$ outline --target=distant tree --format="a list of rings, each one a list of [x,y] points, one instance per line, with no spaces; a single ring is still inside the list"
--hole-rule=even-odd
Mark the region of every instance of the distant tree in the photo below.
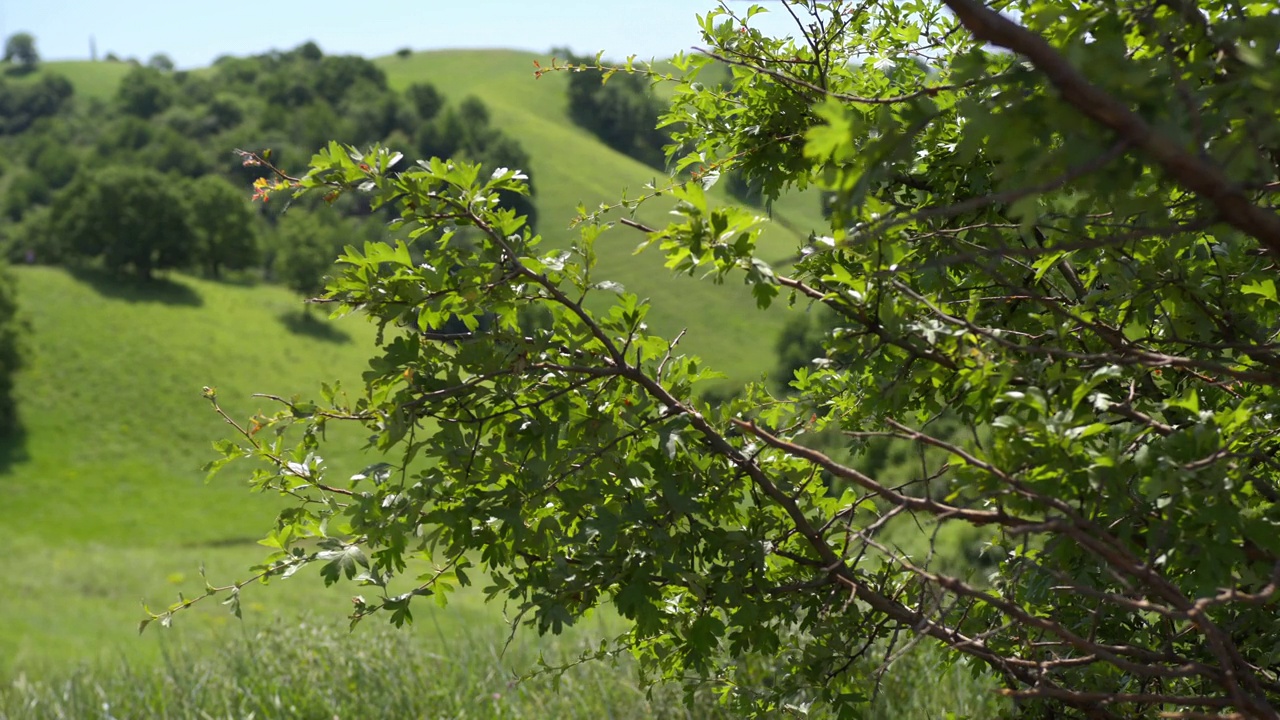
[[[444,105],[444,99],[435,86],[429,83],[414,83],[408,87],[406,93],[421,120],[428,121],[434,119]]]
[[[413,55],[413,50],[407,47],[403,47],[396,51],[396,56],[401,59],[407,59]]]
[[[65,247],[51,231],[52,221],[52,211],[50,205],[37,205],[28,208],[24,213],[20,222],[5,224],[6,236],[3,240],[4,253],[9,262],[56,264],[66,260]]]
[[[127,115],[106,124],[100,131],[95,148],[98,154],[105,158],[119,157],[121,162],[150,143],[158,131],[152,124],[138,117]]]
[[[109,166],[98,170],[81,174],[54,198],[51,232],[63,243],[70,254],[84,258],[100,258],[107,268],[118,271],[129,271],[144,279],[150,279],[155,270],[183,267],[190,263],[194,243],[184,204],[170,182],[158,171],[140,166]]]
[[[578,69],[568,76],[569,117],[578,125],[591,132],[611,148],[654,167],[662,168],[665,160],[664,147],[669,141],[668,133],[657,128],[659,117],[666,108],[653,94],[645,77],[618,72],[602,83],[604,72],[595,58],[577,56],[565,49],[556,49],[556,55],[566,59]]]
[[[243,58],[231,56],[221,56],[214,60],[213,66],[219,79],[225,84],[246,86],[254,83],[263,71],[262,63],[257,58]]]
[[[208,172],[212,166],[206,155],[206,147],[170,128],[161,126],[156,133],[152,141],[145,149],[141,159],[162,172],[175,174],[190,178],[198,177]]]
[[[234,127],[243,121],[245,112],[244,105],[237,97],[227,93],[219,93],[208,103],[208,115],[211,132],[216,132]]]
[[[224,269],[244,269],[256,264],[259,255],[254,214],[244,192],[220,176],[206,175],[191,182],[185,194],[188,204],[190,221],[195,241],[194,262],[210,277],[219,278]]]
[[[334,105],[338,105],[346,95],[361,83],[368,83],[381,90],[387,90],[387,83],[385,74],[376,64],[357,56],[326,56],[320,60],[314,74],[315,87],[319,95]]]
[[[12,34],[5,43],[3,61],[7,63],[14,63],[16,67],[26,70],[33,69],[39,61],[39,57],[36,47],[34,35],[24,32]]]
[[[412,130],[416,123],[402,96],[392,91],[377,88],[371,84],[362,83],[346,99],[340,112],[349,124],[352,144],[363,145],[385,140],[391,133],[398,129]]]
[[[170,57],[163,53],[157,53],[150,58],[147,62],[147,67],[164,72],[172,72],[175,68],[174,63]]]
[[[308,41],[297,48],[296,52],[302,59],[312,62],[319,62],[324,56],[322,49],[313,41]]]
[[[33,171],[53,190],[61,189],[75,177],[79,163],[78,154],[65,143],[49,139],[39,144],[31,154],[29,164]]]
[[[307,298],[313,298],[322,293],[325,287],[325,278],[333,269],[344,242],[342,226],[324,220],[310,212],[295,210],[283,215],[277,225],[273,251],[272,274],[276,280]]]
[[[316,96],[314,79],[304,74],[284,73],[270,73],[260,77],[257,83],[257,94],[272,108],[287,110],[301,108],[315,102]]]
[[[55,74],[44,74],[34,82],[16,82],[0,80],[0,135],[22,133],[40,118],[56,115],[64,110],[73,93],[73,87],[65,77]]]
[[[51,197],[50,185],[43,176],[35,172],[25,171],[17,174],[12,178],[0,204],[0,215],[14,222],[21,220],[28,210],[35,206],[48,203]]]
[[[126,113],[147,119],[165,110],[172,104],[176,88],[173,80],[155,68],[138,67],[127,74],[122,80],[117,93],[117,97],[121,107]]]

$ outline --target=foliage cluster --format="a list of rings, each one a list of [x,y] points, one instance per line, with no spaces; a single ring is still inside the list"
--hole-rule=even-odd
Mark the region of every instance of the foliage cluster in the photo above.
[[[39,61],[39,54],[36,48],[35,38],[29,33],[23,32],[18,32],[7,38],[4,47],[3,56],[0,61],[10,66],[6,70],[6,74],[24,74],[34,70]]]
[[[745,280],[761,308],[780,300],[823,305],[838,318],[825,340],[826,361],[799,370],[785,395],[762,385],[713,407],[694,392],[715,371],[645,325],[650,304],[597,274],[595,242],[608,220],[584,221],[571,248],[555,251],[497,197],[527,191],[521,174],[442,159],[400,171],[398,155],[331,144],[301,177],[270,168],[301,195],[356,192],[397,215],[409,241],[349,248],[327,296],[341,311],[362,311],[384,331],[363,391],[351,400],[325,387],[315,403],[292,400],[263,424],[275,431],[223,441],[213,469],[250,457],[255,487],[296,497],[266,538],[276,551],[257,572],[269,579],[315,563],[327,583],[358,583],[352,621],[378,614],[409,623],[414,600],[475,582],[541,632],[557,632],[607,603],[634,624],[598,655],[629,651],[652,676],[715,689],[739,712],[858,715],[906,637],[928,638],[988,666],[1025,717],[1279,717],[1280,469],[1275,460],[1280,312],[1275,280],[1280,218],[1271,205],[1280,153],[1268,92],[1280,76],[1280,18],[1263,4],[1212,0],[1137,4],[1011,0],[994,9],[977,0],[793,1],[780,6],[797,19],[796,37],[769,38],[726,3],[701,19],[707,54],[683,58],[667,123],[682,154],[673,170],[674,220],[656,229],[624,217],[676,272]],[[741,171],[766,198],[815,184],[834,194],[828,234],[813,236],[785,271],[756,254],[760,220],[751,211],[708,203],[712,169]],[[995,564],[984,578],[961,577],[926,552],[896,547],[886,529],[906,518],[990,534]],[[810,446],[817,433],[837,433],[850,453],[886,443],[918,453],[919,469],[904,483],[868,474]],[[326,427],[358,423],[390,460],[338,478],[324,460]],[[697,82],[712,62],[734,67],[728,87]],[[530,307],[552,317],[539,328],[521,327]],[[208,590],[237,604],[242,584]],[[450,242],[457,227],[469,227],[477,242]],[[434,566],[403,578],[411,558]],[[149,618],[167,621],[191,599]],[[439,332],[452,317],[465,328]]]
[[[45,75],[34,82],[20,81],[0,77],[0,136],[17,134],[29,129],[38,119],[56,115],[64,111],[73,92],[71,84],[62,77],[55,75]]]
[[[657,126],[664,109],[663,104],[652,91],[649,78],[639,74],[619,73],[602,63],[600,55],[593,57],[579,56],[564,48],[552,50],[554,56],[572,66],[567,87],[569,114],[575,123],[594,134],[609,147],[656,168],[664,168],[666,156],[664,148],[669,143],[669,134]]]

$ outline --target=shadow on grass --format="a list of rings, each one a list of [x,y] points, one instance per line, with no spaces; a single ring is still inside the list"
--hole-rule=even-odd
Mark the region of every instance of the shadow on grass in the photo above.
[[[311,313],[305,310],[301,312],[286,312],[280,316],[280,322],[292,333],[318,340],[339,344],[349,343],[353,340],[349,334],[333,325],[329,320],[317,317]]]
[[[251,271],[224,271],[217,276],[204,275],[204,279],[223,285],[229,286],[249,288],[259,287],[265,283],[260,273],[255,273]]]
[[[7,474],[14,465],[30,458],[26,447],[27,435],[26,431],[16,419],[11,419],[11,425],[0,436],[0,475]]]
[[[143,279],[128,275],[115,273],[100,268],[84,267],[70,267],[68,272],[78,280],[90,286],[102,296],[129,302],[154,302],[172,305],[180,305],[198,307],[203,304],[203,299],[196,290],[182,283],[163,277],[153,277],[149,279]]]

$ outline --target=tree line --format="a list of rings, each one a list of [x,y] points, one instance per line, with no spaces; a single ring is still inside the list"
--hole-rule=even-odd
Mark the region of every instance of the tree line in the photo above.
[[[383,237],[385,221],[358,198],[342,199],[335,213],[315,214],[319,200],[267,208],[250,204],[249,184],[268,175],[259,167],[245,167],[233,149],[271,150],[278,161],[300,164],[331,139],[356,145],[384,142],[405,148],[406,155],[463,157],[490,166],[530,168],[528,155],[517,141],[494,127],[485,104],[473,96],[452,103],[430,84],[418,83],[399,93],[389,87],[385,73],[374,63],[359,57],[327,55],[313,42],[291,50],[248,57],[222,57],[204,72],[175,71],[171,62],[134,63],[110,99],[79,98],[67,80],[47,70],[22,78],[0,78],[0,145],[7,160],[0,168],[0,212],[10,223],[0,231],[0,242],[11,261],[95,265],[144,278],[169,268],[197,272],[215,278],[237,271],[283,282],[303,294],[316,294],[343,245]],[[502,198],[532,219],[537,213],[529,196]],[[26,41],[11,41],[18,59]]]

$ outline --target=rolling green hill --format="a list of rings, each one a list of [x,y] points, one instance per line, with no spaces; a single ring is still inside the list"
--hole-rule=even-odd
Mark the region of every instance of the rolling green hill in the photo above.
[[[69,60],[67,61],[47,61],[40,64],[41,71],[63,75],[72,83],[78,96],[103,100],[108,99],[114,95],[120,82],[132,67],[128,62],[94,62]],[[33,74],[26,77],[35,78],[39,74]]]

